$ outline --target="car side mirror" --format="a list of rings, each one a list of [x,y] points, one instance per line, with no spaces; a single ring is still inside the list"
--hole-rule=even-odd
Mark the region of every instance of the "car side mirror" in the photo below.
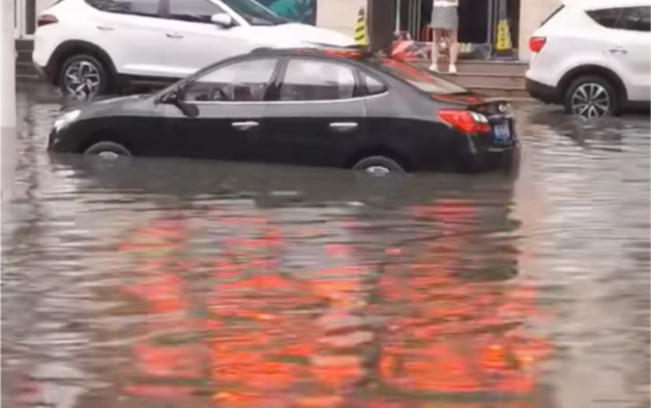
[[[225,28],[229,28],[233,26],[233,21],[232,17],[228,14],[224,13],[218,13],[211,16],[211,22],[221,27]]]
[[[177,90],[165,96],[162,102],[171,104],[178,108],[186,117],[193,118],[197,117],[200,113],[198,107],[194,104],[189,104],[183,101],[183,95],[185,93],[181,90]]]

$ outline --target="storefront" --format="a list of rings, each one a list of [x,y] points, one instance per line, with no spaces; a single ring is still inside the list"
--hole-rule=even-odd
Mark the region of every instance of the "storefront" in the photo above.
[[[520,17],[520,0],[459,0],[459,30],[458,35],[460,43],[472,45],[473,53],[470,46],[462,47],[462,55],[466,49],[467,57],[473,59],[510,58],[517,59],[518,33]],[[430,42],[432,38],[432,31],[429,27],[432,14],[432,0],[398,0],[397,18],[398,30],[404,33],[408,33],[411,38],[417,41]],[[498,39],[498,27],[501,21],[507,23],[506,37]],[[501,41],[507,41],[507,46],[496,49],[496,45]],[[504,31],[500,34],[504,37]]]

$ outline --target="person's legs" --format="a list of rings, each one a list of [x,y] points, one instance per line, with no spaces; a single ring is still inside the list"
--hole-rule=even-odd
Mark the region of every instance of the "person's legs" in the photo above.
[[[457,73],[456,67],[456,63],[458,58],[459,51],[458,34],[456,30],[451,30],[447,32],[448,40],[448,46],[450,59],[449,72],[452,73]]]
[[[439,44],[441,40],[442,35],[441,30],[437,29],[433,29],[432,38],[432,47],[431,58],[432,64],[431,62],[430,70],[437,72],[439,71],[438,67],[439,51]]]

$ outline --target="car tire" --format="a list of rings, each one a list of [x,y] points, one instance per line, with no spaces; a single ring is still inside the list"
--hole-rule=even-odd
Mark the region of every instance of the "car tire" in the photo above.
[[[94,155],[99,156],[105,159],[113,160],[119,157],[130,157],[131,155],[130,151],[122,145],[114,142],[106,141],[102,141],[92,145],[84,151],[84,155]]]
[[[614,87],[609,81],[600,76],[594,75],[584,75],[574,80],[567,89],[564,98],[564,109],[565,113],[581,116],[589,118],[615,115],[619,114],[620,102],[619,96]]]
[[[353,170],[362,171],[373,176],[384,176],[397,174],[402,175],[407,173],[403,167],[396,161],[390,158],[383,156],[372,156],[359,161],[353,166]]]
[[[83,54],[85,55],[76,55],[69,58],[62,64],[59,76],[59,86],[64,96],[70,96],[76,99],[89,99],[97,95],[102,95],[108,90],[110,79],[106,67],[96,58],[92,56]]]

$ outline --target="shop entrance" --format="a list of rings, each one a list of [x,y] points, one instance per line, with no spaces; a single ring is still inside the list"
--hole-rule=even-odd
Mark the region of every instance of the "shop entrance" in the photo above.
[[[466,45],[465,49],[474,50],[468,52],[465,58],[474,59],[508,58],[517,55],[516,49],[517,47],[520,0],[459,0],[459,41]],[[417,41],[428,42],[432,41],[432,33],[429,27],[433,6],[433,0],[397,0],[397,31],[409,34],[410,38]],[[508,22],[511,36],[512,50],[506,53],[493,50],[496,40],[498,22],[505,17]]]

